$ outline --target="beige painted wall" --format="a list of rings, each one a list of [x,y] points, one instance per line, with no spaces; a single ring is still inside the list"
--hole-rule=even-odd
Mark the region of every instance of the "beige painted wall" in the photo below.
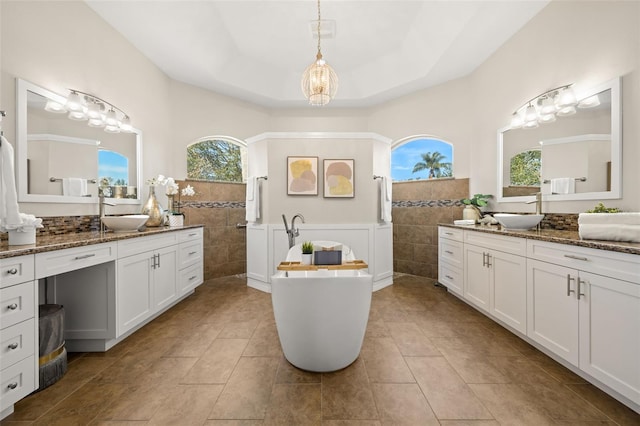
[[[169,89],[169,79],[145,57],[118,33],[101,19],[83,2],[28,1],[24,2],[1,1],[1,30],[2,68],[0,105],[10,113],[4,124],[5,135],[11,142],[15,142],[15,78],[19,77],[44,87],[58,94],[68,95],[68,88],[86,91],[113,103],[131,116],[133,125],[143,131],[143,175],[149,177],[162,173],[166,174],[166,165],[172,157],[171,124],[168,119],[170,110]],[[21,203],[21,212],[44,216],[98,214],[98,205]],[[112,213],[140,210],[137,206],[109,207]]]
[[[637,187],[640,176],[637,162],[640,157],[640,132],[637,118],[640,113],[640,31],[640,2],[607,1],[577,2],[553,1],[516,34],[470,76],[470,84],[474,89],[474,133],[477,142],[470,147],[473,161],[470,165],[470,189],[472,193],[481,192],[497,193],[496,129],[507,126],[512,112],[527,100],[551,88],[574,82],[576,87],[592,87],[622,75],[623,145],[623,200],[606,200],[606,206],[615,206],[632,211],[640,211],[640,193]],[[564,202],[545,202],[542,211],[576,213],[593,207],[597,200]],[[531,211],[529,206],[518,203],[502,203],[492,208],[508,211]]]
[[[512,111],[530,97],[563,83],[574,82],[578,85],[590,86],[623,75],[624,142],[623,187],[624,198],[606,203],[627,210],[640,210],[640,195],[635,183],[640,181],[640,172],[635,163],[640,156],[639,106],[640,92],[640,2],[552,2],[472,74],[370,109],[339,109],[269,110],[170,80],[82,2],[2,2],[1,6],[1,40],[2,67],[0,104],[14,116],[15,77],[21,77],[59,93],[65,93],[68,87],[83,89],[113,102],[131,115],[134,125],[143,130],[143,176],[149,177],[162,173],[179,179],[185,176],[184,150],[187,144],[202,136],[227,135],[242,139],[268,131],[371,131],[395,140],[418,134],[431,134],[453,143],[455,159],[454,172],[457,178],[470,178],[470,191],[495,194],[497,190],[496,130],[507,124]],[[98,213],[96,205],[30,204],[21,205],[22,211],[43,216]],[[579,212],[593,206],[594,201],[544,203],[547,212]],[[520,211],[530,207],[517,203],[503,203],[493,209]],[[13,116],[3,124],[7,135],[12,141],[15,134]],[[134,211],[136,206],[123,206],[120,211]]]

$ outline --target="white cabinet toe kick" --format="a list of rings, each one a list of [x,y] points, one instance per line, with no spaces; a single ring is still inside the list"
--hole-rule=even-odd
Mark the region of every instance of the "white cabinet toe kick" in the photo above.
[[[485,232],[440,226],[439,231],[439,282],[458,297],[640,414],[640,256],[632,254],[510,236],[496,235]]]

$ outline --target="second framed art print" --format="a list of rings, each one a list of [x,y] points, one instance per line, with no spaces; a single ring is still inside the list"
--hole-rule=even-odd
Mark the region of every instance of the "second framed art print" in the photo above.
[[[325,198],[353,198],[355,195],[355,190],[354,159],[325,159],[323,162],[324,192],[323,194]]]

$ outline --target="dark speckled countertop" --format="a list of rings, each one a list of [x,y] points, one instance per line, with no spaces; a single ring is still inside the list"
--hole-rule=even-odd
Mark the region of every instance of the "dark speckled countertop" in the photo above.
[[[517,231],[511,231],[504,229],[500,226],[493,225],[489,226],[485,225],[457,225],[442,223],[438,225],[454,228],[470,230],[498,235],[510,236],[551,242],[570,245],[612,251],[640,255],[640,243],[593,240],[581,240],[577,231],[566,231],[546,229],[539,230]]]
[[[31,245],[19,245],[9,246],[7,240],[0,242],[0,259],[70,248],[110,242],[127,239],[178,231],[188,229],[200,228],[204,225],[190,225],[179,227],[166,227],[148,228],[144,231],[122,232],[123,233],[106,232],[102,233],[98,231],[92,232],[66,233],[68,234],[39,236],[36,237],[36,243]]]

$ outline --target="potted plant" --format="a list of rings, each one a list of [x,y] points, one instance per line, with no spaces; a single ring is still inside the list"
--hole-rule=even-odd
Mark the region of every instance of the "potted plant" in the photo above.
[[[490,194],[478,194],[474,194],[472,198],[467,198],[460,200],[466,207],[463,212],[463,219],[472,219],[478,222],[483,215],[480,209],[488,204],[488,199],[492,197]]]
[[[305,241],[301,246],[302,250],[301,264],[306,265],[311,265],[312,261],[313,247],[313,243],[309,241]]]

